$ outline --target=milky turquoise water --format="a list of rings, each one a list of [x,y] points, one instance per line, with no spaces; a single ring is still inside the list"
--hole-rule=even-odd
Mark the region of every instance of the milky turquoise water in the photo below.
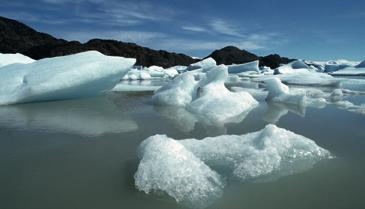
[[[267,124],[276,120],[276,125],[312,139],[320,146],[330,151],[337,158],[318,163],[312,169],[272,181],[256,183],[252,182],[229,182],[222,197],[208,208],[263,208],[318,209],[329,208],[358,209],[365,208],[365,115],[342,110],[333,105],[328,105],[323,108],[300,108],[288,106],[277,106],[261,101],[259,107],[251,111],[242,121],[213,127],[201,122],[192,124],[178,108],[154,107],[151,103],[151,93],[111,93],[106,96],[89,99],[27,104],[0,107],[0,209],[98,209],[103,208],[114,209],[153,208],[160,209],[187,208],[167,196],[152,194],[148,195],[135,189],[133,176],[136,171],[139,162],[136,155],[136,149],[140,142],[153,134],[165,134],[176,139],[191,138],[200,138],[225,134],[243,134],[260,130]],[[346,98],[357,104],[365,103],[364,96],[353,96]]]

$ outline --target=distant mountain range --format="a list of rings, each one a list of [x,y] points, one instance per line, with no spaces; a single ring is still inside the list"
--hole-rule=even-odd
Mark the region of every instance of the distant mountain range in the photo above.
[[[15,20],[9,19],[4,17],[0,17],[0,53],[20,53],[35,59],[39,59],[58,56],[68,55],[90,50],[95,50],[107,55],[128,57],[137,59],[137,65],[150,66],[155,65],[165,67],[169,67],[179,65],[187,65],[199,61],[199,59],[195,59],[185,54],[169,52],[162,50],[155,50],[132,43],[127,43],[114,40],[93,39],[85,43],[81,43],[77,41],[67,41],[63,39],[58,39],[48,34],[39,32],[26,25]],[[256,60],[260,60],[260,66],[267,66],[272,68],[276,68],[281,64],[285,64],[293,60],[276,54],[269,55],[264,57],[260,57],[247,51],[239,49],[233,46],[229,46],[215,51],[207,57],[211,57],[216,60],[218,64],[238,64],[245,63]]]

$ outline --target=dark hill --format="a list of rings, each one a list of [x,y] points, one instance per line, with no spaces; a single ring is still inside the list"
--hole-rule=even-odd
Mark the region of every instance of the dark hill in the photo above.
[[[21,53],[35,59],[39,59],[72,54],[89,50],[96,50],[106,55],[129,57],[137,58],[137,64],[140,65],[147,66],[156,65],[164,67],[169,67],[177,65],[188,65],[197,61],[191,57],[183,54],[173,53],[161,50],[155,50],[140,46],[136,44],[112,40],[93,39],[88,42],[83,44],[76,41],[67,41],[62,39],[58,39],[48,34],[38,32],[31,28],[15,20],[2,17],[0,17],[0,53]]]
[[[267,66],[272,68],[276,68],[280,66],[280,64],[286,64],[294,60],[284,57],[282,57],[276,54],[269,55],[264,57],[260,57],[256,55],[245,50],[242,50],[236,47],[232,46],[228,46],[221,49],[215,51],[207,57],[211,57],[216,60],[217,64],[224,64],[228,65],[233,64],[241,64],[257,60],[259,60],[260,66]]]

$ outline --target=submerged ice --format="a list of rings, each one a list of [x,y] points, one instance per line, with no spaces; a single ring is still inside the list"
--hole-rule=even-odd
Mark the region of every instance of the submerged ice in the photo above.
[[[156,135],[148,138],[139,145],[138,155],[141,160],[135,175],[136,188],[147,193],[156,192],[164,192],[178,201],[197,206],[207,206],[222,195],[225,179],[236,179],[243,181],[265,179],[270,179],[293,174],[307,170],[321,160],[331,158],[331,154],[326,150],[320,147],[312,140],[284,129],[268,124],[263,130],[243,135],[224,135],[216,137],[211,137],[200,140],[195,139],[175,140],[164,135]]]

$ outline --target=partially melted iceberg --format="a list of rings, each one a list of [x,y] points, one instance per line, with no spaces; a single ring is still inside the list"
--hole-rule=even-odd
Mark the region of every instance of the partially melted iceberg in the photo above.
[[[99,95],[113,88],[123,76],[135,63],[135,59],[128,58],[107,56],[95,51],[86,52],[67,56],[44,59],[28,64],[14,64],[3,67],[0,71],[0,105],[29,102],[69,99],[74,98],[86,97]]]
[[[265,81],[266,87],[269,93],[266,99],[266,100],[271,101],[289,104],[300,105],[304,104],[305,100],[305,93],[303,92],[299,92],[291,93],[288,86],[282,83],[279,78],[274,77],[276,78],[270,78],[266,80]]]
[[[217,66],[217,64],[215,60],[213,58],[209,57],[209,58],[204,59],[198,62],[191,64],[188,68],[189,72],[191,70],[201,69],[205,71],[206,70],[208,70],[212,68],[213,67]]]
[[[138,189],[147,193],[156,192],[164,192],[178,201],[197,207],[202,207],[210,205],[214,199],[220,198],[225,183],[224,179],[237,179],[241,181],[268,179],[272,179],[305,171],[321,160],[331,158],[331,154],[326,150],[320,147],[312,140],[284,129],[268,124],[263,130],[243,135],[226,135],[215,137],[211,137],[200,140],[195,139],[175,140],[164,135],[156,135],[148,138],[142,142],[138,149],[138,155],[141,160],[135,175],[135,184]]]
[[[227,67],[222,65],[214,68],[206,73],[206,78],[200,81],[198,85],[197,94],[197,99],[188,104],[187,109],[191,112],[196,113],[210,121],[214,121],[219,123],[223,123],[227,120],[229,120],[238,115],[251,109],[259,103],[248,93],[243,91],[241,92],[232,92],[227,89],[224,84],[228,77]]]
[[[153,96],[153,100],[156,105],[165,105],[186,107],[187,110],[198,115],[208,121],[212,121],[219,123],[232,119],[232,118],[250,110],[259,103],[247,92],[232,92],[227,89],[224,84],[228,77],[228,70],[226,66],[221,65],[212,68],[198,79],[201,79],[196,81],[196,72],[191,71],[182,74],[166,85],[157,90]]]
[[[3,67],[7,65],[19,63],[23,64],[27,64],[36,61],[26,56],[19,53],[13,54],[6,54],[0,53],[0,67]]]

